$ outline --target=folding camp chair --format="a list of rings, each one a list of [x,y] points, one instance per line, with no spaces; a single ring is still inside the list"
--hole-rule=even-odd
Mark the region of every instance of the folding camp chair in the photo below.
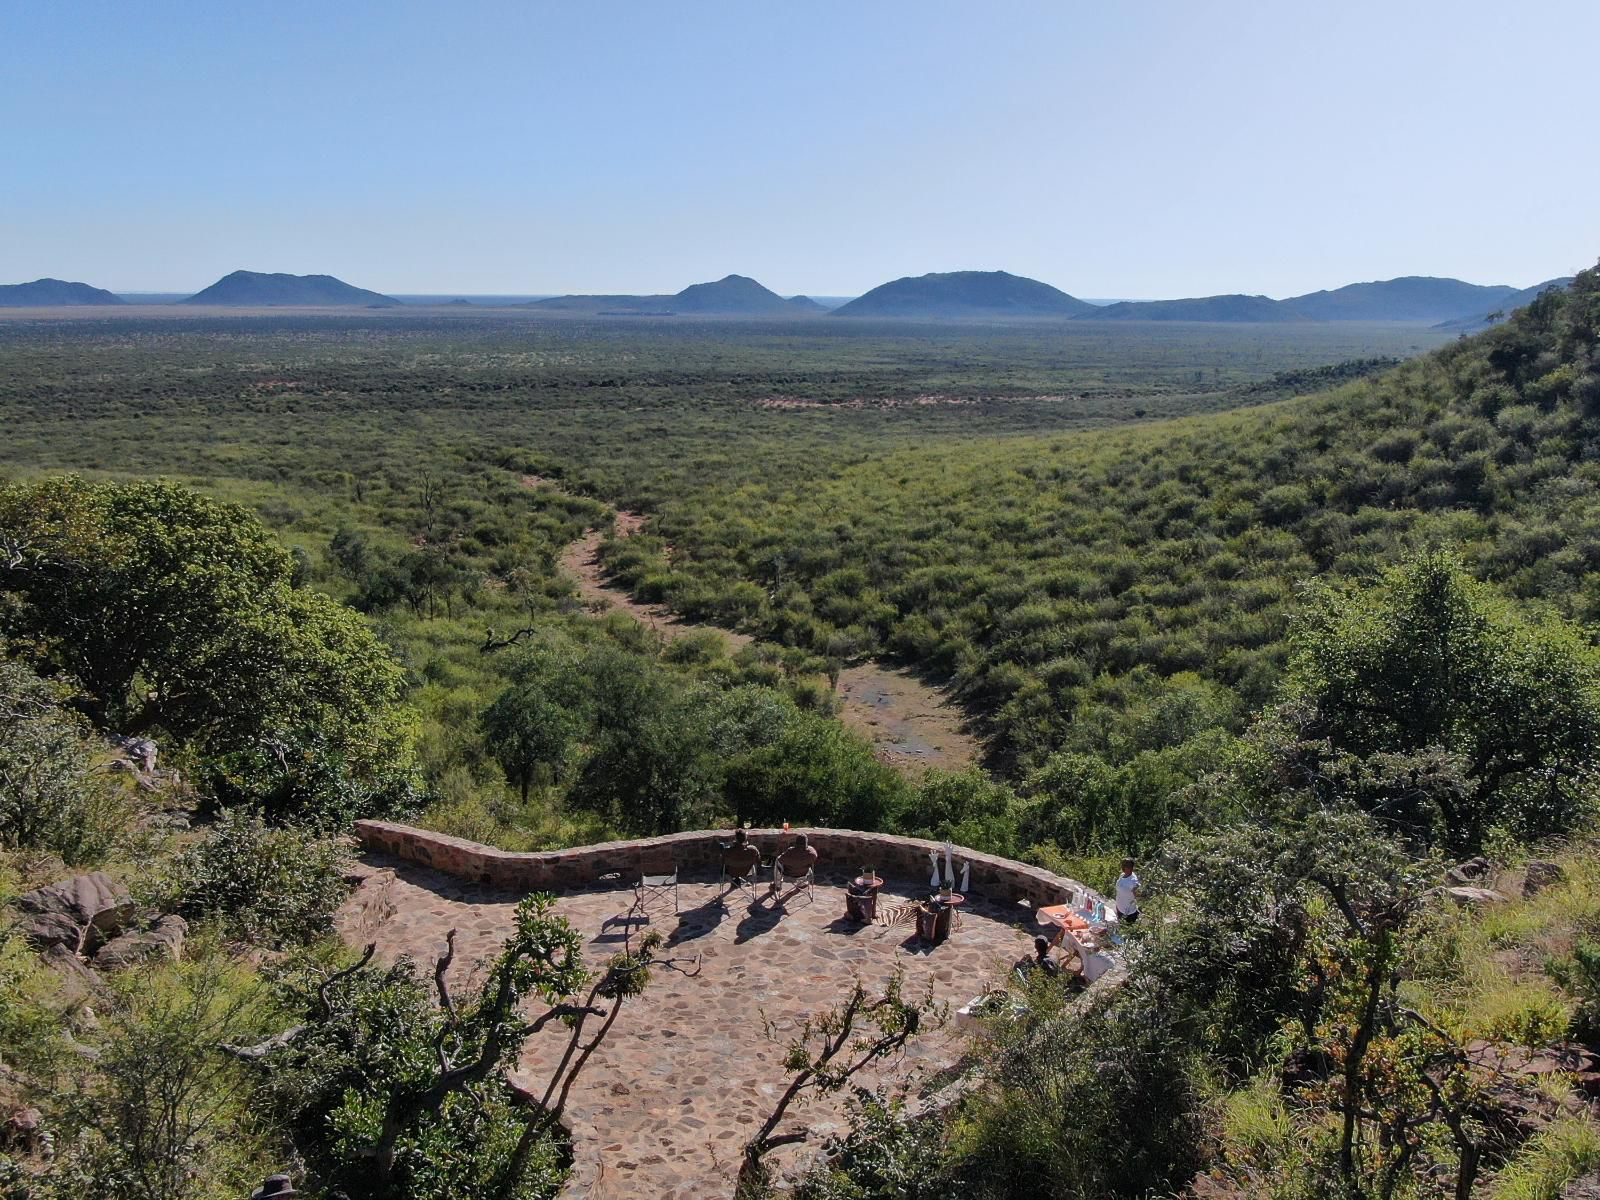
[[[736,874],[731,873],[726,858],[723,859],[718,883],[719,895],[724,894],[730,889],[748,888],[753,897],[756,891],[761,863],[758,855],[746,872]]]
[[[797,890],[803,889],[809,901],[814,902],[812,891],[815,877],[815,867],[811,866],[801,875],[790,875],[785,872],[780,857],[774,859],[771,890],[774,895],[781,894],[788,885],[793,884]]]
[[[679,912],[678,878],[678,866],[673,862],[669,873],[651,873],[648,868],[642,872],[638,883],[635,887],[635,909],[642,913],[648,913],[650,903],[657,899],[664,899],[670,894],[674,913]]]

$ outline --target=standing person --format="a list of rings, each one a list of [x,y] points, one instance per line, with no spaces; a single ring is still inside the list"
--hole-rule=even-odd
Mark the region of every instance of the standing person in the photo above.
[[[1119,922],[1124,925],[1130,925],[1137,922],[1140,911],[1139,897],[1141,886],[1140,880],[1135,871],[1135,860],[1131,858],[1123,858],[1121,866],[1121,873],[1115,884],[1115,907]]]

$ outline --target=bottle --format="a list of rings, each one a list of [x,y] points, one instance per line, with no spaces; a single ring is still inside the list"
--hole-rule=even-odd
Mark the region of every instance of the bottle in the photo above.
[[[783,831],[786,835],[790,830],[790,824],[788,820],[784,820],[782,827]]]

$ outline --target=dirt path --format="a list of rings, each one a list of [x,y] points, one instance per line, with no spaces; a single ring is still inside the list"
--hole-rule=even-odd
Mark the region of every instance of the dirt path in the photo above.
[[[929,767],[960,768],[978,761],[980,745],[965,729],[961,710],[941,691],[926,684],[909,671],[868,662],[842,671],[838,689],[842,704],[840,720],[872,743],[879,758],[901,769],[916,771]],[[560,568],[575,580],[582,600],[594,611],[624,611],[669,639],[709,631],[719,633],[735,651],[753,642],[750,636],[707,624],[687,621],[662,605],[641,604],[607,581],[598,554],[605,532],[596,529],[568,547],[560,559]],[[618,513],[617,528],[627,537],[642,527],[643,517],[633,513]]]

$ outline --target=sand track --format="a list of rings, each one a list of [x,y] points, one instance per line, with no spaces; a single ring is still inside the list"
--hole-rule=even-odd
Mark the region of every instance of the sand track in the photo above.
[[[957,769],[977,762],[982,747],[966,729],[962,710],[941,690],[925,683],[912,672],[871,661],[846,668],[839,677],[840,720],[870,740],[879,758],[912,773],[930,767]],[[560,568],[575,580],[579,595],[592,611],[624,611],[669,640],[708,631],[720,634],[735,651],[754,641],[749,635],[685,619],[662,605],[640,603],[608,580],[598,553],[608,531],[596,529],[570,545],[560,558]],[[645,518],[638,513],[619,512],[615,526],[621,536],[629,536],[643,527]]]

